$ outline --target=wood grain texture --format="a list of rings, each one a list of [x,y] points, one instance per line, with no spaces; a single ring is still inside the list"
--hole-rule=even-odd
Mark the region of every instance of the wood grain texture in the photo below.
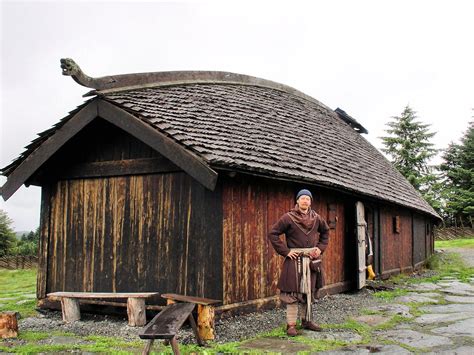
[[[228,178],[223,181],[223,229],[224,251],[223,269],[224,305],[229,304],[270,297],[277,293],[277,285],[283,259],[276,254],[268,240],[267,235],[274,223],[294,206],[294,198],[299,186],[288,183],[277,183],[256,177],[244,176],[239,176],[234,179]],[[332,283],[343,281],[345,276],[344,265],[344,205],[330,194],[319,189],[313,190],[314,201],[313,208],[326,220],[328,216],[328,201],[332,198],[330,206],[334,209],[334,220],[338,221],[330,232],[330,245],[326,251],[324,257],[325,274],[327,282]]]
[[[47,292],[63,291],[110,292],[144,292],[148,291],[171,292],[195,296],[219,299],[222,293],[221,248],[221,217],[218,192],[212,193],[184,173],[169,173],[94,179],[77,179],[57,182],[52,189],[51,204],[50,237]]]

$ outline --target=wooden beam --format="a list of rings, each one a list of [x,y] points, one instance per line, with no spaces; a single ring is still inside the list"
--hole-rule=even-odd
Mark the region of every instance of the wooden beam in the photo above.
[[[47,176],[42,176],[38,175],[35,180],[39,182],[48,181],[48,176],[51,176],[55,179],[63,179],[86,178],[101,177],[122,176],[140,174],[146,174],[183,171],[167,159],[163,158],[141,158],[139,159],[131,159],[111,161],[92,162],[76,164],[70,166],[63,169],[55,169],[52,171],[47,171]]]
[[[98,103],[98,112],[100,117],[122,129],[151,147],[167,158],[211,191],[215,189],[218,174],[206,164],[207,163],[195,154],[185,148],[150,125],[122,109],[101,99]]]
[[[7,181],[3,186],[1,190],[2,197],[5,201],[9,199],[26,180],[44,163],[66,143],[70,139],[75,135],[94,119],[97,117],[97,99],[88,104],[70,119],[34,151],[12,172]]]

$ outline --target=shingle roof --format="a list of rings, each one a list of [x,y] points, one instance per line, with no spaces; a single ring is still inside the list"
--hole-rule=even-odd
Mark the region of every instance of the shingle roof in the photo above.
[[[199,156],[213,168],[235,170],[273,177],[313,183],[369,196],[415,209],[439,217],[433,209],[383,155],[331,109],[315,100],[294,90],[285,90],[285,86],[273,87],[251,83],[221,82],[183,82],[172,85],[168,82],[166,84],[122,91],[118,90],[107,90],[95,92],[103,99],[141,118]],[[42,133],[16,161],[1,170],[4,175],[9,175],[28,155],[76,112],[77,109],[51,129]]]
[[[437,216],[433,209],[379,151],[339,117],[334,111],[314,100],[309,100],[291,93],[266,87],[246,85],[212,83],[150,88],[105,94],[103,98],[147,120],[161,131],[167,134],[202,157],[214,168],[228,168],[259,173],[263,175],[308,181],[360,193],[413,208]]]

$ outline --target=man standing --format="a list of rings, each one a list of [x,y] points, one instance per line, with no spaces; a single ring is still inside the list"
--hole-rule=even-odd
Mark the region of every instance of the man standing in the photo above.
[[[276,252],[285,257],[279,282],[277,286],[280,290],[280,298],[287,306],[287,335],[292,336],[297,336],[296,325],[298,310],[298,304],[302,304],[301,315],[303,328],[315,331],[321,331],[320,327],[312,321],[311,304],[316,291],[316,285],[320,286],[322,280],[317,280],[321,275],[321,255],[327,247],[329,239],[329,228],[327,224],[311,207],[313,197],[309,190],[303,189],[297,193],[295,207],[289,212],[283,215],[273,227],[268,236]],[[280,234],[286,234],[286,243],[280,239]]]

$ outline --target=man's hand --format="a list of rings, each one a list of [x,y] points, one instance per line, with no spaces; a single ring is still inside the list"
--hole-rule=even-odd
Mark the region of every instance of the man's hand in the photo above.
[[[321,254],[321,250],[318,248],[315,249],[315,250],[310,253],[310,258],[313,259],[317,259]]]
[[[293,260],[297,259],[297,258],[299,255],[299,253],[295,251],[290,251],[287,255],[287,257]]]

